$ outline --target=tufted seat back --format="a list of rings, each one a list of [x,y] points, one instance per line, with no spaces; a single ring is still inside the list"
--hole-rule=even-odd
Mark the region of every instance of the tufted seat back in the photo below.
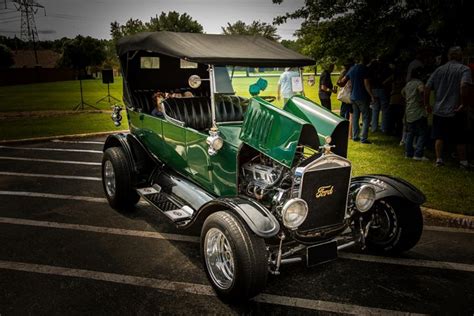
[[[184,126],[190,127],[197,130],[203,130],[211,127],[212,123],[211,106],[210,99],[207,97],[193,97],[189,98],[169,98],[163,101],[164,108],[166,115],[172,118],[184,123]],[[231,98],[219,100],[216,105],[216,119],[218,122],[235,121],[242,121],[243,119],[242,107],[238,104],[233,103]]]

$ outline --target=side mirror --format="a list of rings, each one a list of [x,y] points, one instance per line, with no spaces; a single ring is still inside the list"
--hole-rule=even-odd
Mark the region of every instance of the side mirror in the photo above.
[[[196,89],[200,87],[201,86],[202,80],[198,75],[191,75],[188,80],[188,83],[191,88]]]

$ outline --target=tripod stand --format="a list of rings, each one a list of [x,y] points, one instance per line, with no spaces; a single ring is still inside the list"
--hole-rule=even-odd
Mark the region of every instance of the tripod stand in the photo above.
[[[75,111],[80,110],[84,110],[84,108],[85,106],[93,108],[97,110],[99,110],[98,108],[84,101],[83,95],[82,78],[83,77],[79,77],[80,87],[80,95],[81,99],[79,103],[72,109]]]
[[[108,93],[108,94],[97,101],[96,100],[96,105],[99,104],[99,103],[107,100],[110,106],[112,103],[111,99],[112,100],[116,100],[114,101],[120,102],[120,100],[114,97],[110,94],[110,83],[107,83]]]

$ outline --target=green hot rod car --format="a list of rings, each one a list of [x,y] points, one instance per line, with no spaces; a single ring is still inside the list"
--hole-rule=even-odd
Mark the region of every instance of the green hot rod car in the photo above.
[[[163,214],[178,228],[200,234],[203,265],[210,282],[218,295],[226,299],[244,299],[252,297],[264,289],[268,274],[279,274],[281,264],[303,261],[309,267],[336,259],[339,250],[356,245],[369,251],[394,254],[411,249],[418,241],[422,232],[422,218],[420,206],[425,200],[424,194],[405,181],[386,175],[351,176],[351,162],[347,160],[348,122],[305,97],[303,93],[291,97],[281,109],[270,103],[276,98],[259,95],[267,83],[262,79],[250,87],[252,98],[237,96],[233,89],[230,72],[235,66],[252,67],[301,67],[314,64],[313,60],[290,50],[277,43],[260,37],[161,32],[137,34],[120,40],[117,46],[124,82],[124,101],[131,133],[110,135],[105,143],[102,167],[103,186],[107,198],[113,209],[130,210],[142,198]],[[120,107],[116,106],[112,118],[120,125]]]

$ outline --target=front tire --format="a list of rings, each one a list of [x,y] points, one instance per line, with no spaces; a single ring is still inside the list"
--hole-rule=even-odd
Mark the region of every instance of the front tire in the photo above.
[[[127,211],[133,208],[140,198],[132,186],[132,173],[126,156],[122,149],[118,147],[113,147],[107,149],[104,153],[102,161],[102,181],[105,194],[110,206],[115,209],[122,211]]]
[[[218,296],[227,301],[240,301],[248,299],[256,295],[262,291],[266,285],[268,270],[267,253],[264,240],[258,237],[236,216],[227,211],[222,211],[211,214],[204,223],[201,234],[201,254],[204,266],[207,276]]]
[[[420,207],[411,203],[398,199],[393,198],[391,199],[384,199],[376,201],[373,207],[374,217],[374,221],[367,236],[366,243],[368,250],[375,253],[392,255],[401,253],[410,249],[416,245],[421,236],[423,228],[423,219]]]

